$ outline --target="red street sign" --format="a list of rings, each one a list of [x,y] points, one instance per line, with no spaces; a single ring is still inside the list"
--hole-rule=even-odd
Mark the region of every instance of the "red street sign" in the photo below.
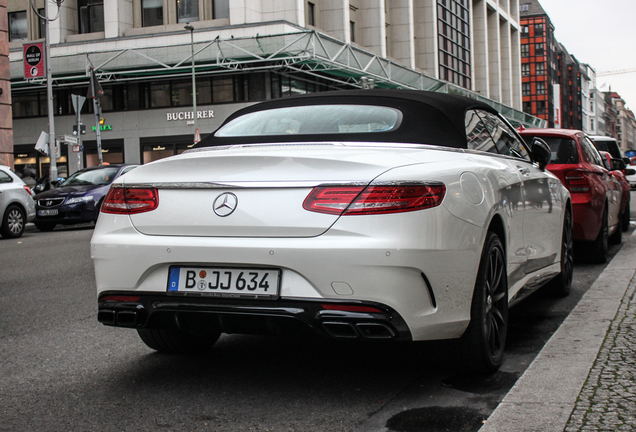
[[[24,75],[25,79],[45,78],[44,51],[44,42],[38,42],[40,43],[23,44],[23,53]]]

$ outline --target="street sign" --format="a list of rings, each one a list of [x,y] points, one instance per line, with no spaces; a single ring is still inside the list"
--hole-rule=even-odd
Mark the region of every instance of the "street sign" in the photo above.
[[[65,134],[63,137],[63,141],[69,144],[78,144],[78,139],[76,136]]]
[[[76,114],[80,112],[86,99],[86,97],[74,94],[72,94],[72,103]]]
[[[201,138],[200,133],[198,127],[195,132],[194,138],[194,142],[195,144],[201,141]]]
[[[23,46],[23,53],[24,75],[25,79],[45,78],[44,42],[39,42],[39,43],[25,44]]]
[[[79,152],[81,151],[80,148],[82,146],[78,145],[73,145],[72,147],[72,151],[75,152]]]

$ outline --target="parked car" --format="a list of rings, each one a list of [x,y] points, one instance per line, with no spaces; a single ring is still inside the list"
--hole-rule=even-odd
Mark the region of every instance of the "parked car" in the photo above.
[[[630,164],[630,159],[624,156],[620,149],[619,145],[615,138],[606,136],[588,136],[598,151],[604,151],[609,152],[612,158],[624,160],[626,165]]]
[[[502,363],[508,324],[508,307],[551,280],[554,293],[568,294],[572,279],[572,213],[569,192],[545,167],[551,158],[549,148],[539,141],[531,152],[509,124],[490,106],[461,96],[402,90],[366,90],[318,93],[269,101],[238,110],[193,151],[141,166],[114,183],[106,198],[91,241],[98,295],[98,320],[106,325],[134,328],[148,347],[163,352],[207,352],[222,333],[284,333],[299,325],[331,338],[408,341],[449,339],[449,351],[461,370],[492,371]]]
[[[59,186],[36,195],[36,217],[34,223],[37,228],[42,231],[52,231],[57,224],[68,225],[96,221],[104,198],[112,182],[117,178],[136,167],[137,165],[114,164],[85,168],[74,173],[62,182]]]
[[[32,221],[35,216],[35,207],[30,188],[7,166],[0,165],[0,214],[3,218],[0,222],[0,235],[5,238],[16,238],[23,235],[27,223]]]
[[[623,231],[628,231],[630,222],[631,204],[630,184],[625,175],[632,175],[636,174],[636,170],[629,168],[627,168],[623,159],[613,158],[609,152],[603,151],[599,151],[605,167],[621,186],[622,195],[620,211],[620,215],[621,227]]]
[[[570,191],[572,198],[574,225],[574,239],[589,247],[591,261],[602,263],[607,259],[608,242],[619,243],[622,239],[620,216],[622,192],[620,185],[604,166],[602,158],[589,138],[581,131],[561,129],[525,129],[519,133],[528,143],[537,138],[544,140],[552,150],[552,159],[547,169],[556,175]]]

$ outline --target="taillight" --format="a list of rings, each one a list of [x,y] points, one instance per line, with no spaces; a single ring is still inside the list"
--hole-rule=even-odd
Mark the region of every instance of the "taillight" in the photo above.
[[[109,295],[111,296],[106,296],[101,298],[100,301],[109,302],[135,302],[139,301],[141,297],[140,296],[136,296],[114,295]]]
[[[139,188],[111,187],[107,194],[100,210],[105,213],[120,214],[124,214],[129,215],[151,211],[157,208],[158,204],[158,194],[156,188]]]
[[[590,185],[588,175],[582,171],[575,170],[571,171],[564,172],[565,185],[570,192],[588,192],[590,189]]]
[[[435,207],[441,203],[445,194],[445,186],[441,184],[420,185],[392,185],[388,186],[382,185],[365,187],[359,186],[322,186],[314,188],[304,201],[303,208],[310,211],[329,214],[342,215],[361,215],[394,213],[412,211]]]
[[[33,197],[34,195],[32,191],[28,186],[24,185],[23,186],[24,190],[31,196]]]

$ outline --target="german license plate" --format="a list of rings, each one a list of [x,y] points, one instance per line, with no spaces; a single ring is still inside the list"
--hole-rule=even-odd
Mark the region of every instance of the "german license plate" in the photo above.
[[[235,268],[211,267],[183,267],[171,266],[169,270],[168,292],[175,293],[185,293],[223,297],[249,297],[270,298],[278,296],[280,283],[280,270],[276,269]]]
[[[39,210],[38,212],[38,216],[51,216],[58,215],[58,209],[49,209],[47,210]]]

